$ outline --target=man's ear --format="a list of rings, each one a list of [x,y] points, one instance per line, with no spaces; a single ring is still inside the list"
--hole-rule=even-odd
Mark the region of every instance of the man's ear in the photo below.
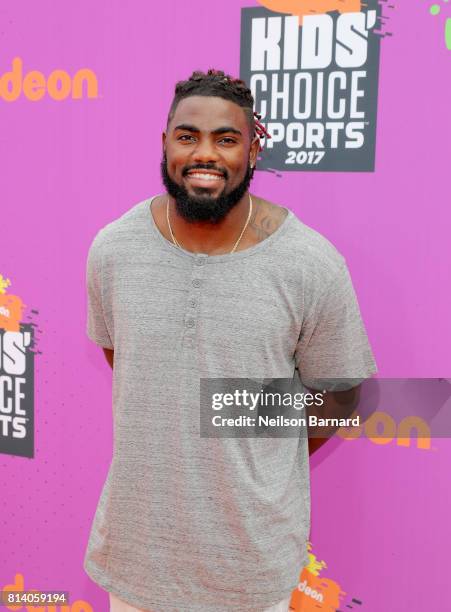
[[[165,153],[166,143],[166,133],[164,130],[162,133],[162,146],[163,154]]]
[[[257,159],[260,147],[260,139],[258,135],[255,135],[251,143],[250,150],[250,163],[252,167],[256,167]]]

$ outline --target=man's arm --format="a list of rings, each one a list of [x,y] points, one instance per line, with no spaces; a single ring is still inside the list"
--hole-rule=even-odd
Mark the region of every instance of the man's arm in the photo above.
[[[351,278],[345,260],[341,257],[335,267],[330,269],[328,277],[322,278],[322,282],[310,283],[310,301],[306,301],[307,309],[304,314],[303,324],[295,352],[295,361],[304,387],[320,390],[328,388],[321,386],[321,381],[337,381],[341,379],[353,387],[347,392],[330,392],[332,405],[337,402],[341,412],[345,412],[345,406],[349,403],[349,413],[353,411],[357,405],[359,397],[358,385],[376,373],[377,369],[361,315]],[[311,439],[310,452],[313,452],[325,442],[322,431],[312,432],[322,439]],[[328,413],[324,417],[333,416],[333,406],[324,410]],[[326,432],[326,439],[330,434]]]
[[[324,404],[320,407],[314,405],[307,408],[308,415],[313,415],[319,418],[350,418],[353,414],[358,405],[360,398],[360,392],[361,384],[346,391],[333,392],[329,392],[324,395]],[[327,437],[317,437],[319,428],[309,428],[309,437],[308,441],[309,449],[309,455],[311,455],[327,441],[339,428],[331,426],[326,428],[320,428],[326,433]],[[317,393],[313,389],[311,393]]]
[[[103,348],[104,353],[107,360],[112,369],[113,368],[114,360],[114,351],[113,349]]]

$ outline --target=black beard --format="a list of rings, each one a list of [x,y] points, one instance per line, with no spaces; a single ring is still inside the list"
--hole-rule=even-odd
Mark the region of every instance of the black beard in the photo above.
[[[200,196],[191,196],[183,185],[178,184],[170,178],[167,168],[167,159],[165,153],[161,162],[161,174],[163,183],[169,195],[173,197],[175,201],[177,211],[187,222],[207,221],[214,224],[219,222],[224,219],[233,208],[242,198],[248,189],[254,173],[254,169],[247,165],[247,169],[244,177],[241,183],[234,189],[228,193],[225,193],[225,187],[218,197],[214,198],[208,196],[208,190],[205,190],[206,195]],[[214,170],[210,163],[189,168],[189,170],[194,169]],[[224,177],[227,178],[226,172]]]

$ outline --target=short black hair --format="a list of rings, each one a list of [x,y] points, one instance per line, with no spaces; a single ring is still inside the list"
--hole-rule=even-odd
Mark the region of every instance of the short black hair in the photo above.
[[[233,102],[243,108],[247,119],[251,142],[257,134],[256,123],[253,110],[254,100],[251,91],[247,86],[245,82],[226,74],[222,71],[213,69],[209,69],[207,73],[200,71],[194,71],[188,80],[176,82],[175,93],[168,115],[167,126],[172,119],[178,105],[181,100],[190,96],[216,96]]]

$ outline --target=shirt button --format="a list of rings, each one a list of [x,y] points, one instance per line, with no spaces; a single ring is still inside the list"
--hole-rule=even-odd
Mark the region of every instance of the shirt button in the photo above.
[[[197,303],[195,299],[190,299],[189,301],[189,305],[194,308],[195,306],[196,308]]]
[[[194,319],[188,319],[186,322],[186,326],[190,328],[194,327],[195,326],[195,322]]]
[[[195,279],[192,281],[192,285],[197,288],[201,286],[201,280],[199,279]]]
[[[203,258],[199,258],[197,259],[196,260],[196,265],[201,266],[203,265],[205,260]]]

